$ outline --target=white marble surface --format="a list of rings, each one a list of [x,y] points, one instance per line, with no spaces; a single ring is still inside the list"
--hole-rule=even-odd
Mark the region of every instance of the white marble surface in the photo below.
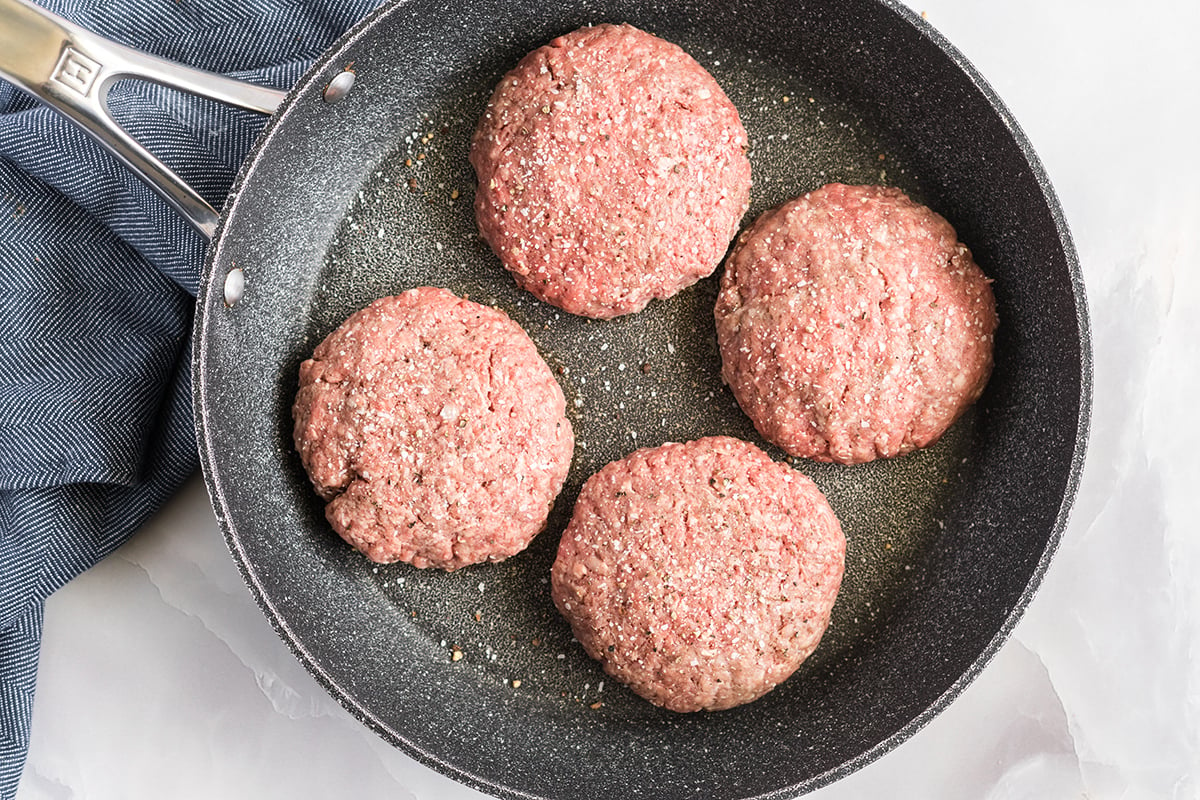
[[[1095,346],[1095,398],[1091,447],[1073,518],[1046,581],[1011,640],[963,696],[915,737],[849,778],[809,795],[820,800],[859,798],[988,798],[1190,799],[1200,797],[1200,540],[1194,529],[1200,514],[1200,438],[1192,409],[1200,390],[1197,344],[1200,339],[1200,48],[1200,5],[1190,0],[1071,2],[1067,0],[911,0],[986,76],[1014,112],[1044,160],[1073,228],[1088,287]],[[257,609],[224,548],[199,479],[123,549],[55,595],[48,603],[32,745],[18,798],[309,798],[343,796],[421,800],[483,797],[408,759],[351,719],[291,657]]]

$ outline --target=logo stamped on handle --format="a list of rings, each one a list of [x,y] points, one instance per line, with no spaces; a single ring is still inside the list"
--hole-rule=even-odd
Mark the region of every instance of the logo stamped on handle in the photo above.
[[[68,45],[64,49],[50,80],[55,83],[83,97],[87,96],[100,72],[102,65]]]

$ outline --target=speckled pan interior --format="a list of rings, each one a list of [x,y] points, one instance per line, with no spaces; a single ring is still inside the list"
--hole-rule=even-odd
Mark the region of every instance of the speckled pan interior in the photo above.
[[[998,648],[1036,588],[1064,526],[1083,458],[1090,393],[1090,351],[1080,271],[1057,201],[1028,143],[992,91],[952,47],[907,9],[879,0],[645,3],[470,0],[449,5],[414,0],[385,6],[343,39],[301,83],[268,128],[239,179],[212,251],[196,324],[195,397],[203,464],[220,523],[249,586],[282,637],[325,686],[367,725],[423,762],[487,793],[510,798],[734,798],[795,796],[847,774],[904,740],[955,697]],[[993,280],[1000,313],[995,372],[981,402],[934,447],[899,459],[854,467],[793,463],[824,489],[848,534],[847,577],[821,648],[788,682],[750,706],[719,713],[680,715],[655,709],[606,677],[573,640],[548,597],[548,571],[579,486],[595,469],[639,447],[724,433],[762,443],[721,382],[712,315],[717,275],[639,314],[605,322],[573,317],[522,294],[475,232],[469,136],[497,79],[526,52],[577,26],[627,21],[683,46],[717,78],[739,110],[750,135],[754,188],[746,225],[759,211],[830,181],[895,184],[949,218]],[[345,317],[374,298],[424,284],[442,286],[504,310],[527,329],[561,380],[578,440],[571,474],[546,530],[526,552],[505,562],[448,573],[371,565],[334,536],[292,450],[290,410],[300,361]],[[344,101],[327,105],[320,96],[331,77],[351,64],[358,80]],[[245,272],[246,298],[232,309],[222,303],[223,276],[235,266]]]

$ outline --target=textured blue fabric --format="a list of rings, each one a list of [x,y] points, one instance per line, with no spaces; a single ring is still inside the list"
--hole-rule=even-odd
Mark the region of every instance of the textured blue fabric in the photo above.
[[[28,745],[44,600],[58,588],[116,548],[170,497],[198,465],[192,425],[188,347],[193,304],[206,241],[80,131],[23,93],[0,80],[0,799],[14,797]],[[269,86],[287,89],[334,39],[375,6],[377,0],[56,0],[45,0],[46,7],[88,29],[155,55]],[[125,81],[114,87],[109,103],[123,124],[218,208],[265,119],[146,83]]]

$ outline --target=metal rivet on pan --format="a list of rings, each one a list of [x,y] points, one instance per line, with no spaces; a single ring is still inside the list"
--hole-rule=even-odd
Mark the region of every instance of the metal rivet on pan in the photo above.
[[[333,78],[325,89],[323,95],[324,102],[332,104],[339,101],[347,95],[353,86],[356,77],[354,72],[349,69],[345,69]]]
[[[224,284],[224,302],[227,307],[232,307],[242,299],[245,286],[245,281],[243,269],[235,267],[228,272]]]

